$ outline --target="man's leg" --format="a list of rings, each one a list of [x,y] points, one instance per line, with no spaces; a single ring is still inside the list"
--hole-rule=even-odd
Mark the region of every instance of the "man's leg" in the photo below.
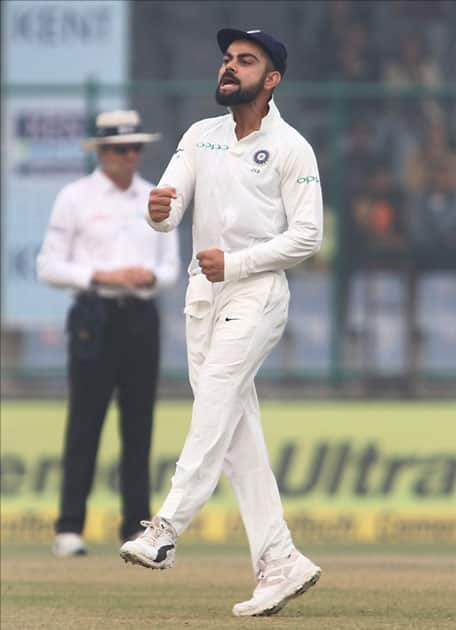
[[[121,442],[122,447],[120,469],[120,483],[123,506],[123,520],[120,534],[123,541],[138,533],[141,519],[150,519],[150,469],[149,469],[154,409],[158,375],[159,353],[159,324],[157,308],[154,302],[137,303],[133,308],[119,313],[118,323],[123,330],[124,343],[122,363],[120,367],[119,394]]]
[[[107,346],[90,358],[80,358],[70,346],[69,369],[69,407],[64,449],[59,519],[56,523],[56,533],[81,533],[85,522],[86,503],[92,484],[101,429],[113,390],[115,377],[111,358]]]
[[[272,471],[262,429],[258,401],[254,384],[245,398],[244,414],[236,429],[224,462],[224,472],[230,480],[237,499],[249,542],[254,573],[258,573],[260,560],[267,562],[287,557],[294,549],[291,535],[284,519],[281,500],[276,480]]]
[[[295,548],[288,528],[284,520],[281,502],[276,481],[270,467],[260,421],[258,404],[254,387],[246,404],[246,413],[238,425],[225,460],[225,472],[230,478],[239,503],[251,550],[252,562],[257,584],[252,596],[249,600],[234,605],[232,613],[236,616],[271,615],[277,613],[292,599],[304,593],[318,581],[322,570]]]
[[[195,396],[191,427],[176,467],[171,490],[158,514],[172,524],[178,535],[184,531],[198,511],[210,497],[216,486],[223,468],[224,461],[238,426],[245,413],[245,406],[251,395],[254,377],[267,355],[280,338],[286,322],[288,305],[288,287],[282,274],[263,274],[258,277],[226,286],[217,298],[213,320],[214,324],[207,354],[202,360],[197,377],[192,379]],[[265,446],[261,435],[260,449]],[[193,343],[190,336],[187,343]]]

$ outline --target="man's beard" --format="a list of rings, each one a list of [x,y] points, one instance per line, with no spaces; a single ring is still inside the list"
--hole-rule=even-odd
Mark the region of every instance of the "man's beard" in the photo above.
[[[238,90],[225,94],[220,91],[220,83],[218,84],[215,95],[216,102],[220,105],[225,106],[230,106],[250,103],[254,101],[263,88],[264,82],[264,76],[256,85],[245,88],[239,87]],[[225,74],[221,80],[226,76]]]

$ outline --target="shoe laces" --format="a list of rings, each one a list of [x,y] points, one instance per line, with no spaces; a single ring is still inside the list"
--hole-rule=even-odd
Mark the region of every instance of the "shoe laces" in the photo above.
[[[264,561],[260,560],[258,564],[259,568],[258,572],[257,573],[257,581],[258,583],[264,580],[267,568],[266,564]]]
[[[277,560],[267,563],[261,559],[258,564],[259,569],[257,573],[257,585],[255,591],[259,590],[277,583],[283,581],[285,577],[284,564],[284,560]]]
[[[144,520],[140,521],[140,525],[146,528],[144,532],[140,536],[140,537],[153,544],[159,541],[159,539],[165,535],[167,535],[174,539],[176,537],[173,529],[171,525],[167,523],[162,519],[154,519],[150,521]]]

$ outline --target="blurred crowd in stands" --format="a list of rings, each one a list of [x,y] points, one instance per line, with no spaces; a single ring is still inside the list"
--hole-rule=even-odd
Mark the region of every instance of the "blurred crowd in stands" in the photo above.
[[[378,263],[398,262],[406,257],[425,267],[456,268],[456,209],[455,204],[456,146],[456,0],[300,0],[277,2],[225,2],[215,0],[211,2],[133,2],[135,45],[132,50],[136,79],[167,78],[213,80],[213,68],[206,63],[215,43],[204,36],[195,41],[195,32],[210,33],[222,25],[247,28],[262,28],[284,39],[289,49],[289,66],[283,91],[278,90],[277,101],[284,115],[314,146],[320,166],[328,226],[322,252],[308,264],[328,268],[336,242],[335,217],[330,208],[342,209],[346,249],[351,263],[362,267],[373,258]],[[173,151],[177,131],[203,115],[200,98],[168,98],[161,119],[155,106],[144,94],[137,94],[135,106],[151,117],[150,126],[159,125],[164,137],[161,150],[165,156]],[[315,82],[318,86],[328,81],[341,82],[344,88],[330,93],[336,97],[287,93],[285,85],[290,82]],[[178,46],[162,34],[175,32],[180,28]],[[349,84],[370,93],[351,97]],[[207,99],[207,116],[214,115],[213,101]],[[388,96],[380,91],[384,85],[394,93]],[[396,96],[403,89],[409,89],[408,96]],[[154,173],[152,161],[147,170]]]
[[[372,263],[376,266],[397,265],[400,260],[412,260],[421,268],[456,269],[456,2],[452,0],[393,0],[386,2],[351,0],[334,0],[325,3],[303,57],[308,60],[303,71],[307,80],[377,83],[399,88],[423,86],[431,91],[414,97],[360,98],[348,101],[344,116],[347,131],[342,140],[344,235],[354,267]],[[323,150],[322,169],[326,177],[331,178],[328,158]]]

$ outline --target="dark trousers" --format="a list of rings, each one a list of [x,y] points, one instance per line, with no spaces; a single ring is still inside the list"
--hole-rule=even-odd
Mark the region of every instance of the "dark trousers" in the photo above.
[[[120,420],[121,451],[119,472],[122,507],[121,539],[128,538],[140,529],[139,520],[150,518],[150,492],[149,463],[159,358],[159,321],[157,307],[153,300],[146,301],[133,298],[115,299],[100,298],[91,294],[84,294],[78,298],[69,313],[67,327],[69,338],[69,405],[63,462],[63,475],[59,517],[56,523],[56,532],[82,532],[86,514],[86,503],[92,486],[101,430],[112,395],[117,392]]]

